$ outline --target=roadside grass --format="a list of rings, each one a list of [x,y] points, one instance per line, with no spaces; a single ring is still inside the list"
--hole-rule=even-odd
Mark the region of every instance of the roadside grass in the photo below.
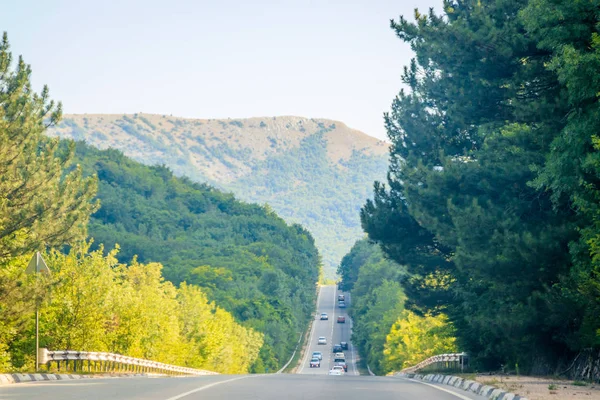
[[[358,371],[360,375],[364,375],[369,376],[369,373],[367,367],[366,362],[363,360],[357,355],[357,359],[355,361],[356,366]]]
[[[307,341],[311,328],[312,330],[312,324],[314,321],[309,325],[309,328],[303,335],[300,343],[297,348],[297,350],[289,365],[281,373],[293,373],[295,369],[299,367],[303,356],[306,350]]]

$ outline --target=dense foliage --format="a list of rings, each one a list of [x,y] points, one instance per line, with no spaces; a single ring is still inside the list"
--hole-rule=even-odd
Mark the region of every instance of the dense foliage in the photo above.
[[[300,146],[282,154],[272,156],[254,166],[251,173],[226,186],[247,201],[269,204],[280,215],[290,221],[301,224],[309,229],[313,235],[323,258],[325,277],[333,278],[334,269],[339,263],[341,258],[361,235],[360,221],[357,216],[361,205],[370,195],[368,186],[361,184],[383,175],[386,163],[383,157],[370,156],[355,150],[351,157],[343,163],[343,168],[330,162],[327,156],[327,142],[324,135],[328,128],[323,128],[318,132],[301,140]]]
[[[69,165],[74,152],[73,146],[59,147],[59,140],[50,140],[43,136],[46,126],[57,123],[61,116],[61,105],[51,101],[46,86],[39,95],[32,91],[30,82],[31,68],[20,57],[14,70],[6,32],[0,44],[0,369],[8,366],[15,349],[10,345],[17,339],[32,315],[35,301],[41,294],[40,284],[25,285],[11,274],[10,265],[37,250],[49,246],[58,246],[84,236],[89,215],[97,207],[91,201],[95,194],[95,181],[93,177],[83,179],[81,170],[77,168],[63,176],[63,169]]]
[[[32,370],[34,361],[34,309],[39,306],[41,345],[54,349],[106,351],[228,373],[275,371],[290,355],[313,310],[320,260],[311,235],[299,225],[288,225],[268,208],[247,204],[210,187],[174,177],[166,167],[146,167],[113,150],[99,151],[82,144],[46,138],[43,134],[47,126],[59,122],[62,108],[49,100],[47,88],[39,96],[31,91],[30,68],[20,59],[15,72],[11,68],[11,58],[6,34],[0,47],[0,273],[0,370]],[[26,275],[25,270],[34,250],[42,251],[52,274]],[[84,240],[88,231],[93,239]]]
[[[385,258],[379,246],[364,239],[357,242],[342,260],[338,272],[342,278],[340,285],[345,290],[351,290],[352,306],[350,313],[354,321],[352,340],[360,355],[374,373],[381,375],[413,365],[415,360],[419,361],[436,354],[455,351],[453,326],[446,321],[444,314],[419,316],[403,308],[406,298],[402,289],[401,282],[408,278],[405,269],[394,262]]]
[[[74,152],[73,145],[59,151],[59,139],[47,139],[42,135],[47,126],[56,124],[61,118],[62,106],[50,100],[47,86],[39,95],[32,91],[30,81],[31,69],[20,56],[15,69],[12,68],[12,55],[6,33],[4,33],[0,48],[0,260],[20,255],[45,246],[60,245],[84,233],[89,214],[96,208],[90,201],[95,193],[95,180],[91,178],[83,179],[79,168],[62,177],[62,170],[69,164]]]
[[[119,264],[116,258],[117,250],[110,251],[105,257],[102,249],[90,252],[88,243],[79,243],[66,254],[54,250],[44,256],[51,270],[51,276],[38,280],[25,278],[24,272],[28,257],[14,258],[2,272],[28,289],[41,285],[46,287],[46,293],[40,296],[40,346],[55,349],[84,349],[88,351],[105,351],[160,361],[167,363],[227,373],[246,373],[257,358],[263,341],[263,335],[237,324],[231,314],[210,302],[200,288],[184,283],[178,288],[163,279],[161,272],[162,267],[159,263],[141,264],[134,260],[130,265]],[[29,370],[33,369],[34,339],[35,335],[33,319],[29,318],[28,323],[21,325],[8,345],[8,351],[0,355],[0,370],[19,368]]]
[[[86,142],[100,148],[113,148],[121,150],[127,156],[148,165],[165,165],[178,176],[185,176],[196,182],[207,183],[216,188],[234,193],[236,197],[244,201],[270,205],[274,211],[288,222],[301,224],[311,232],[322,256],[325,276],[332,279],[341,259],[363,233],[360,226],[359,210],[365,200],[371,196],[370,184],[375,180],[384,178],[387,165],[386,144],[332,121],[291,117],[255,118],[241,121],[235,120],[193,120],[140,113],[131,115],[79,115],[67,117],[51,134]]]
[[[561,0],[451,0],[444,2],[444,16],[416,13],[416,24],[401,18],[391,24],[398,37],[411,45],[417,56],[404,71],[403,80],[410,90],[400,92],[385,120],[392,147],[387,186],[376,183],[374,201],[368,201],[361,212],[363,227],[389,257],[407,268],[410,278],[403,281],[408,307],[418,314],[445,312],[456,328],[457,344],[485,368],[519,365],[531,371],[549,372],[585,348],[598,347],[600,326],[597,265],[598,221],[598,84],[598,1],[576,2]]]
[[[288,225],[268,208],[240,202],[233,197],[203,184],[194,183],[185,178],[177,178],[164,166],[149,167],[129,159],[117,150],[99,150],[77,143],[77,159],[86,173],[95,173],[98,177],[98,197],[103,205],[91,218],[89,232],[96,242],[111,248],[117,244],[121,247],[117,257],[122,262],[129,262],[135,255],[141,263],[158,262],[164,264],[164,277],[177,285],[184,282],[201,286],[210,299],[229,312],[244,326],[264,334],[264,344],[252,371],[277,370],[290,356],[313,311],[319,270],[319,256],[310,233],[298,225]]]

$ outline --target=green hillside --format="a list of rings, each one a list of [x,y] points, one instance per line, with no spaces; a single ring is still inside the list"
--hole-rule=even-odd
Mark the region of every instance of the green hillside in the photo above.
[[[48,132],[52,135],[81,140],[100,148],[116,148],[136,160],[149,165],[167,165],[177,176],[186,176],[197,182],[204,182],[221,189],[233,192],[237,197],[249,202],[266,203],[289,223],[301,223],[312,233],[322,256],[326,275],[332,276],[342,257],[362,234],[358,215],[360,207],[371,194],[372,181],[385,178],[388,148],[386,144],[336,121],[295,117],[280,117],[225,120],[195,120],[139,113],[134,115],[67,115],[58,127]]]
[[[291,353],[313,310],[319,269],[319,256],[311,235],[299,225],[289,225],[267,208],[238,201],[232,195],[223,193],[204,184],[193,183],[188,178],[176,178],[169,169],[161,166],[146,166],[129,159],[117,150],[99,150],[79,142],[76,150],[77,160],[86,174],[96,173],[98,177],[98,196],[102,207],[90,218],[89,233],[96,243],[102,243],[109,249],[118,244],[121,248],[117,256],[121,262],[130,262],[135,255],[139,262],[161,262],[164,266],[163,275],[177,285],[183,281],[200,286],[209,298],[228,311],[245,326],[265,334],[258,361],[253,366],[253,372],[272,371],[283,364]]]

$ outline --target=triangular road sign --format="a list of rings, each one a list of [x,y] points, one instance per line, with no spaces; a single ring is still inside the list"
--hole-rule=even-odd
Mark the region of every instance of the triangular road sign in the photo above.
[[[42,272],[43,273],[50,274],[50,271],[47,265],[43,259],[39,251],[37,251],[32,258],[29,263],[27,267],[25,272],[28,274],[33,274]]]

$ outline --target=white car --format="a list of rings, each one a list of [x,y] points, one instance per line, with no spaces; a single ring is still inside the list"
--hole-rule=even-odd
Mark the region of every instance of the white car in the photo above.
[[[328,320],[328,316],[327,313],[321,313],[320,318],[320,320]]]
[[[344,369],[342,366],[338,366],[336,365],[329,371],[329,375],[344,375],[345,373]]]
[[[318,351],[316,351],[312,353],[312,357],[310,358],[316,358],[320,360],[322,360],[323,357],[322,352]]]
[[[318,345],[326,345],[327,343],[326,338],[324,337],[319,337],[318,340]]]

